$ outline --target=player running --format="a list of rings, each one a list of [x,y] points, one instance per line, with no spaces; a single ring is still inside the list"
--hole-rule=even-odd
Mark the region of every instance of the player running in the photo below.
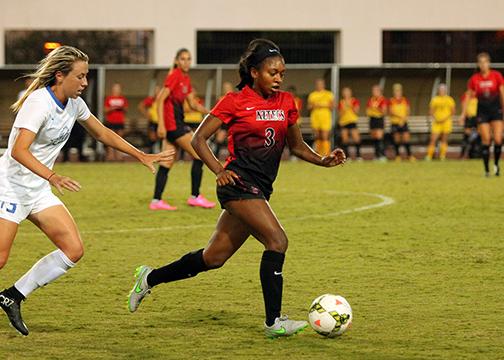
[[[482,143],[482,155],[486,177],[490,177],[489,162],[490,152],[489,148],[492,141],[492,133],[494,144],[494,174],[499,177],[500,173],[499,162],[501,154],[503,125],[504,86],[504,80],[502,74],[498,71],[491,69],[490,61],[490,57],[488,53],[480,53],[477,57],[477,63],[480,71],[472,76],[469,80],[468,85],[467,96],[470,98],[475,96],[478,100],[477,109],[477,114],[478,130],[480,134]],[[467,115],[468,102],[464,102],[460,122],[464,121]]]
[[[288,143],[292,154],[304,160],[320,166],[331,167],[344,163],[345,155],[341,149],[334,150],[330,155],[323,157],[313,151],[303,140],[297,123],[298,113],[292,94],[279,90],[285,74],[285,63],[278,47],[270,40],[256,39],[251,42],[240,60],[239,71],[241,82],[237,87],[239,91],[227,95],[216,105],[197,130],[192,141],[194,148],[208,167],[216,174],[217,194],[223,209],[214,232],[205,248],[188,253],[179,259],[161,268],[153,269],[144,265],[137,269],[135,284],[129,295],[128,304],[130,312],[136,311],[142,300],[155,285],[192,277],[201,272],[221,267],[242,245],[251,234],[265,246],[260,266],[260,274],[266,313],[266,320],[264,326],[266,336],[272,338],[292,335],[304,329],[308,324],[304,321],[295,321],[281,315],[283,280],[282,273],[288,238],[268,202],[273,189],[272,185],[276,177],[284,147]],[[215,158],[206,141],[224,124],[228,124],[229,134],[229,156],[224,166]]]
[[[190,127],[185,124],[183,106],[186,98],[190,107],[195,111],[207,114],[208,110],[198,102],[193,91],[189,74],[191,63],[191,53],[184,48],[177,51],[173,67],[169,72],[165,80],[164,85],[156,100],[159,121],[157,131],[159,138],[163,139],[163,149],[181,148],[192,156],[193,160],[191,171],[191,194],[186,203],[191,206],[206,208],[213,208],[216,204],[206,199],[200,192],[203,170],[203,164],[191,145],[192,131]],[[166,186],[169,172],[174,163],[174,161],[160,163],[156,177],[153,198],[149,205],[150,210],[176,210],[177,208],[162,200],[162,194]]]
[[[440,84],[438,88],[438,95],[432,98],[430,104],[430,113],[433,119],[431,126],[431,136],[426,157],[426,160],[432,160],[438,139],[440,139],[440,143],[439,160],[445,160],[448,146],[448,137],[452,130],[452,117],[455,112],[455,102],[453,98],[447,94],[447,88],[446,84]]]
[[[7,150],[0,159],[0,269],[5,266],[19,225],[23,220],[28,219],[44,232],[58,249],[43,257],[24,275],[9,288],[0,292],[0,306],[5,312],[14,328],[23,335],[28,335],[29,331],[22,319],[21,312],[21,302],[37,289],[52,282],[64,274],[76,264],[83,255],[83,246],[78,229],[71,215],[60,199],[51,192],[51,184],[63,195],[63,189],[74,192],[79,191],[81,187],[77,181],[56,173],[52,169],[58,155],[68,138],[76,120],[96,139],[107,145],[132,156],[141,162],[154,173],[153,162],[172,160],[174,152],[148,155],[138,150],[102,124],[89,110],[84,101],[79,97],[87,86],[88,56],[79,50],[69,46],[62,46],[49,53],[40,63],[35,73],[30,75],[34,80],[26,92],[12,107],[17,114],[9,139]]]

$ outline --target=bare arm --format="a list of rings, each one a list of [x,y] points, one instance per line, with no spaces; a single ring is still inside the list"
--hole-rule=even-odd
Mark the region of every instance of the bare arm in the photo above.
[[[301,159],[316,165],[326,167],[333,167],[344,163],[346,159],[344,152],[340,149],[335,149],[330,155],[323,157],[310,148],[303,139],[298,125],[294,124],[288,128],[287,141],[292,154]]]
[[[462,106],[462,110],[461,114],[459,118],[459,124],[463,125],[467,115],[467,109],[469,102],[475,94],[473,90],[469,89],[466,92],[465,101],[463,101]]]
[[[108,146],[127,154],[135,158],[148,168],[154,173],[155,169],[153,163],[164,161],[172,161],[174,154],[173,150],[166,151],[158,154],[146,154],[136,148],[114,132],[106,127],[92,114],[89,119],[80,123],[90,134],[92,137]]]
[[[238,175],[231,171],[225,170],[222,165],[215,156],[208,145],[207,140],[222,126],[222,121],[218,118],[210,114],[208,114],[204,119],[194,134],[191,143],[194,149],[200,158],[205,164],[217,177],[216,181],[219,186],[223,186],[229,184],[235,184],[235,180],[239,180]]]
[[[150,120],[150,116],[149,115],[146,107],[143,100],[138,105],[138,110],[146,119]]]
[[[15,140],[11,154],[14,159],[22,165],[37,175],[48,181],[52,185],[57,188],[59,193],[63,194],[63,188],[73,192],[79,191],[81,187],[78,182],[70,178],[56,174],[54,171],[43,164],[30,152],[29,148],[35,139],[37,134],[27,129],[21,128]]]
[[[194,93],[190,93],[187,98],[190,108],[194,110],[203,114],[207,114],[209,111],[197,101],[195,96]]]

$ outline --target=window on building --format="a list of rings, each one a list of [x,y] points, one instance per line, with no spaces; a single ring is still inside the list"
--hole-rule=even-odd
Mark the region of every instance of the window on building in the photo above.
[[[152,48],[154,32],[149,30],[119,31],[33,31],[15,30],[5,32],[5,58],[7,64],[33,64],[38,62],[47,52],[49,48],[55,44],[70,45],[77,47],[88,54],[93,64],[139,64],[152,63]]]
[[[288,63],[334,63],[336,59],[335,48],[335,39],[337,33],[333,32],[307,31],[197,31],[197,62],[200,64],[218,64],[222,63],[231,64],[236,64],[250,41],[257,38],[266,38],[275,42],[281,49],[283,55]]]
[[[477,54],[484,51],[490,53],[494,62],[504,62],[504,30],[499,31],[383,31],[383,62],[388,63],[436,62],[445,63],[451,62],[460,63],[467,63],[474,62]]]

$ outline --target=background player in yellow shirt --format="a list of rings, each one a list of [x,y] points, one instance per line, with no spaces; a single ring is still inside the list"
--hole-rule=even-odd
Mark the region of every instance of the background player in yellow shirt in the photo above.
[[[357,160],[362,160],[360,152],[360,145],[361,143],[359,130],[357,129],[358,112],[360,108],[360,104],[358,100],[352,96],[352,90],[348,87],[344,87],[342,90],[342,98],[338,105],[339,119],[338,124],[341,130],[342,143],[342,147],[348,158],[348,148],[350,136],[356,148],[356,153],[355,155]]]
[[[403,144],[406,150],[408,158],[412,161],[417,160],[412,156],[410,144],[410,134],[407,121],[410,113],[410,105],[408,99],[403,96],[403,89],[401,84],[397,83],[393,85],[393,96],[389,102],[389,114],[394,143],[394,146],[396,154],[396,161],[401,161],[399,149],[400,144]]]
[[[438,95],[432,98],[430,104],[430,114],[433,119],[431,126],[431,135],[430,142],[427,153],[426,160],[431,160],[433,157],[438,139],[440,139],[440,147],[439,156],[440,160],[445,160],[448,144],[448,137],[452,130],[452,117],[455,112],[455,102],[453,98],[447,94],[447,88],[445,84],[440,84],[438,88]]]
[[[367,103],[366,110],[366,114],[369,118],[369,126],[375,150],[375,158],[381,161],[386,161],[385,150],[383,139],[384,135],[384,118],[387,112],[388,102],[382,93],[382,88],[376,83],[372,88],[370,97]]]
[[[325,81],[322,79],[317,79],[315,83],[315,90],[309,94],[307,108],[310,112],[311,126],[314,132],[315,137],[314,148],[315,146],[315,151],[324,156],[329,155],[330,151],[330,144],[329,137],[332,126],[332,111],[334,108],[334,96],[332,92],[325,89]]]
[[[461,149],[460,158],[464,158],[467,151],[469,157],[475,157],[474,149],[477,144],[479,139],[479,135],[477,129],[477,111],[478,101],[476,97],[474,96],[471,97],[467,92],[464,92],[461,98],[462,107],[464,107],[465,103],[468,102],[466,106],[466,116],[463,120],[459,120],[459,125],[464,126],[464,132]]]

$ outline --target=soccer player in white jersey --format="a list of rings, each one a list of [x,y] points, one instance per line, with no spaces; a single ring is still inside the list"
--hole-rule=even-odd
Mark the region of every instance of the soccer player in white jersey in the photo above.
[[[88,56],[74,47],[62,46],[49,53],[40,63],[36,71],[29,76],[34,80],[25,93],[12,107],[17,116],[10,134],[7,150],[0,159],[0,269],[5,265],[20,222],[27,218],[43,231],[58,249],[43,257],[11,287],[0,292],[0,306],[6,313],[12,325],[23,335],[28,335],[28,330],[21,317],[20,305],[34,290],[55,280],[66,273],[83,255],[83,246],[78,229],[71,215],[60,199],[51,192],[51,184],[62,194],[63,190],[79,191],[80,186],[78,182],[68,177],[56,173],[52,169],[59,152],[67,140],[75,121],[79,121],[93,137],[107,145],[134,157],[154,173],[153,163],[161,161],[170,161],[173,157],[173,152],[166,152],[159,154],[145,154],[108,129],[90,112],[84,101],[79,96],[87,86]]]

